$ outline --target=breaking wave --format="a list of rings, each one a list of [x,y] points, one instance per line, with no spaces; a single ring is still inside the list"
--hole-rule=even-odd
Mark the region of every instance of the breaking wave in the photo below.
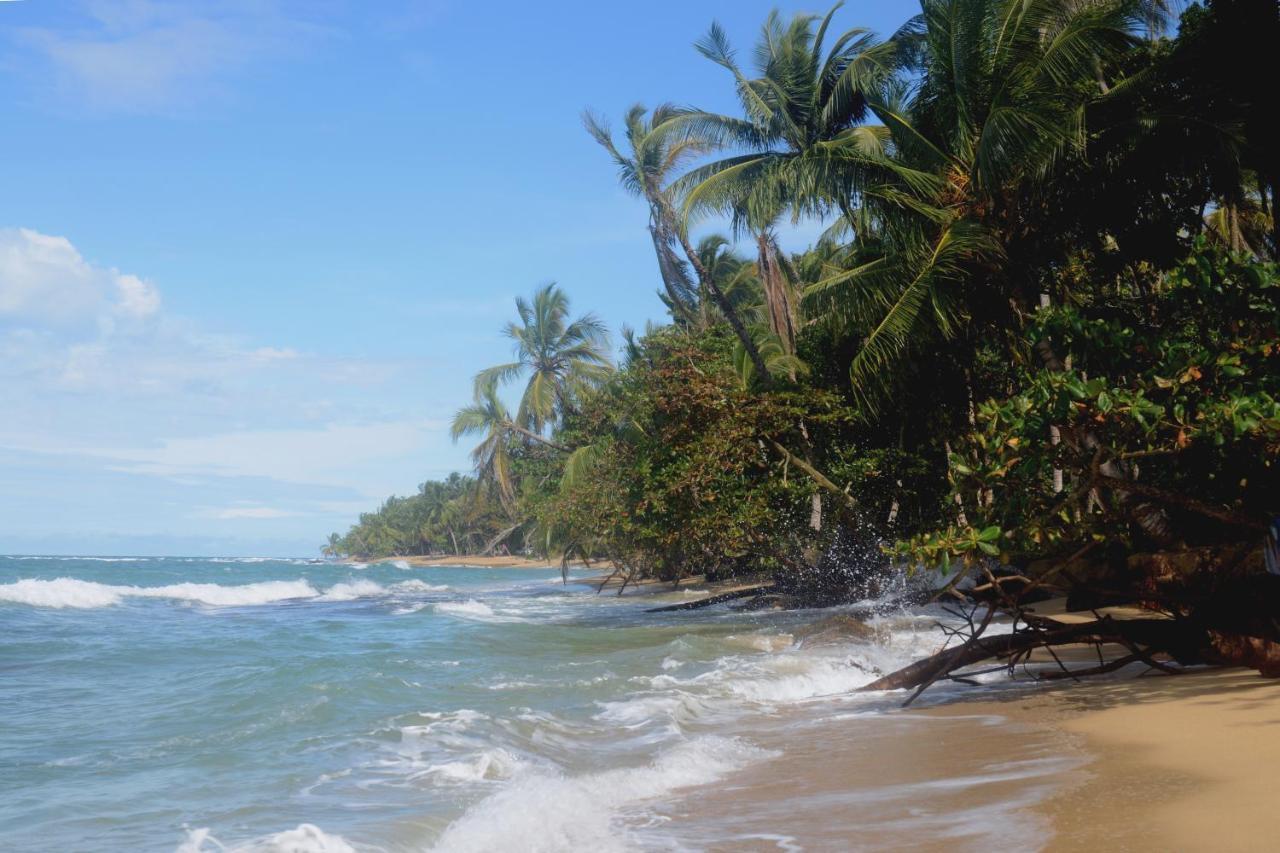
[[[435,586],[418,581],[407,581],[386,587],[371,581],[360,580],[336,584],[322,593],[305,580],[279,580],[236,585],[224,585],[209,583],[184,583],[150,587],[115,585],[64,577],[53,579],[24,579],[0,585],[0,603],[21,604],[36,607],[60,609],[92,609],[119,605],[126,599],[164,599],[188,602],[214,607],[241,607],[271,604],[295,600],[311,600],[335,602],[396,595],[444,591],[447,586]]]

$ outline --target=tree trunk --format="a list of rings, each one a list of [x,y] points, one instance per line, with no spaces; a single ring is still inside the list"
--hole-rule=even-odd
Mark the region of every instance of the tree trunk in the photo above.
[[[572,450],[566,446],[557,443],[545,438],[538,434],[509,421],[503,423],[505,427],[543,445],[556,450],[571,454]]]
[[[718,307],[741,342],[763,386],[767,388],[772,384],[772,378],[754,340],[740,318],[737,312],[701,262],[683,230],[675,227],[674,231],[689,261],[700,281],[711,294]]]
[[[762,230],[756,236],[758,251],[758,269],[764,292],[766,306],[771,330],[776,334],[786,355],[794,355],[796,334],[796,313],[790,284],[777,256],[777,247],[769,230]]]
[[[1055,494],[1061,493],[1064,489],[1064,475],[1062,469],[1055,467],[1052,472],[1053,484],[1053,490]],[[1049,429],[1051,445],[1056,446],[1061,443],[1061,434],[1059,428],[1055,425],[1051,425]],[[1040,293],[1040,308],[1044,309],[1050,307],[1050,295],[1046,292]]]
[[[791,464],[795,465],[811,477],[818,486],[832,494],[836,499],[837,512],[852,526],[857,527],[861,525],[860,511],[856,501],[807,461],[790,452],[787,448],[775,440],[770,440],[770,444]]]
[[[688,322],[692,321],[695,315],[680,291],[681,284],[688,286],[684,271],[680,269],[678,260],[670,248],[668,237],[660,227],[660,211],[653,209],[649,229],[653,241],[661,278],[674,315]]]

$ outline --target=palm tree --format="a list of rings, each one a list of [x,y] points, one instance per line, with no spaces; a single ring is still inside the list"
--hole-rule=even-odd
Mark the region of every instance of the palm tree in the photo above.
[[[1130,45],[1140,24],[1140,4],[1118,0],[922,0],[922,14],[897,36],[912,49],[899,52],[921,57],[918,84],[911,100],[899,102],[890,86],[868,99],[868,106],[885,127],[882,153],[864,152],[856,186],[863,207],[858,217],[875,222],[880,252],[869,260],[823,279],[806,292],[806,307],[832,317],[862,335],[862,347],[849,368],[854,388],[864,392],[880,384],[908,350],[955,334],[973,318],[1017,328],[1012,312],[1029,313],[1043,285],[1028,272],[1023,278],[1009,259],[1036,204],[1036,193],[1064,162],[1083,154],[1085,107],[1116,92],[1101,76]]]
[[[684,133],[675,119],[686,112],[668,104],[659,105],[650,115],[642,104],[635,104],[627,112],[624,120],[626,140],[631,151],[624,155],[614,142],[611,129],[603,118],[588,110],[582,116],[584,126],[591,135],[610,155],[619,169],[619,181],[631,194],[644,198],[650,209],[649,228],[668,302],[676,320],[688,320],[692,315],[697,295],[688,275],[686,262],[677,257],[676,247],[679,243],[678,229],[670,198],[665,188],[672,174],[688,161],[708,152],[711,148],[701,140]]]
[[[546,428],[575,410],[579,400],[608,376],[611,366],[606,350],[607,334],[603,323],[590,313],[569,322],[569,300],[553,282],[536,291],[531,302],[517,297],[516,304],[520,322],[508,324],[503,333],[515,343],[516,360],[484,370],[476,378],[476,404],[487,406],[489,400],[498,400],[492,391],[506,382],[527,374],[527,380],[515,418],[502,417],[509,427],[527,438],[541,440]]]
[[[716,23],[695,46],[700,53],[732,73],[745,118],[700,112],[681,119],[699,136],[746,151],[692,170],[677,182],[676,188],[684,194],[684,215],[718,213],[732,216],[735,226],[751,233],[757,245],[757,265],[771,331],[786,355],[793,355],[798,321],[796,285],[778,246],[774,228],[788,209],[793,217],[837,211],[850,219],[856,186],[844,170],[849,153],[878,154],[883,146],[883,130],[862,125],[868,113],[867,91],[879,90],[894,72],[898,48],[893,42],[879,44],[868,30],[856,27],[841,34],[824,55],[824,43],[838,4],[823,17],[799,14],[786,23],[775,10],[768,17],[754,50],[757,77],[747,78],[723,30]]]
[[[742,312],[760,297],[759,282],[753,265],[733,252],[732,244],[725,236],[712,234],[701,239],[696,249],[696,254],[709,282],[713,282],[736,312]],[[700,298],[698,303],[699,311],[699,324],[703,329],[715,323],[717,310],[711,298]]]
[[[1257,258],[1264,260],[1274,259],[1276,250],[1270,245],[1275,226],[1274,213],[1266,208],[1260,192],[1239,192],[1235,199],[1223,199],[1204,217],[1206,232],[1210,238],[1235,252],[1247,252]]]
[[[494,484],[503,503],[509,506],[514,503],[515,493],[509,449],[509,439],[514,425],[506,406],[498,396],[497,389],[492,383],[485,385],[477,384],[476,397],[473,403],[458,410],[453,419],[450,430],[451,438],[456,442],[461,436],[478,433],[483,434],[483,438],[470,454],[480,479]]]
[[[698,133],[695,125],[688,123],[690,112],[667,104],[657,107],[647,119],[645,106],[636,103],[628,110],[625,121],[630,154],[624,154],[615,144],[611,130],[606,121],[591,111],[583,113],[584,127],[609,154],[619,168],[619,182],[630,192],[645,199],[650,209],[650,230],[666,292],[666,301],[677,320],[690,321],[696,297],[709,296],[734,331],[751,359],[764,368],[754,341],[731,302],[702,262],[699,254],[690,241],[684,221],[677,213],[669,184],[671,176],[690,160],[714,151],[719,146]],[[675,254],[673,245],[679,245],[699,280],[696,292],[689,281],[685,265]]]

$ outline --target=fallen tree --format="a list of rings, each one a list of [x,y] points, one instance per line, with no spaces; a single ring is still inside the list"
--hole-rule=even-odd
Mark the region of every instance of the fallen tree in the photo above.
[[[939,652],[881,677],[861,689],[865,691],[915,689],[904,704],[910,704],[927,688],[941,680],[963,681],[978,673],[967,669],[986,662],[999,662],[995,669],[1013,670],[1030,662],[1033,654],[1043,650],[1049,659],[1035,677],[1050,680],[1105,674],[1138,662],[1171,675],[1189,666],[1208,664],[1245,666],[1257,669],[1263,676],[1280,677],[1280,576],[1251,575],[1219,581],[1213,590],[1172,588],[1158,594],[1159,603],[1134,599],[1142,607],[1123,619],[1093,610],[1094,619],[1072,623],[1036,614],[1025,607],[1021,598],[1039,586],[1031,581],[1015,594],[987,571],[988,583],[980,588],[997,593],[992,600],[973,604],[967,611],[947,608],[965,624],[958,628],[944,628],[949,640]],[[1067,665],[1054,649],[1082,645],[1092,647],[1099,663],[1084,667]],[[999,613],[1014,620],[1009,633],[994,635],[986,633]]]

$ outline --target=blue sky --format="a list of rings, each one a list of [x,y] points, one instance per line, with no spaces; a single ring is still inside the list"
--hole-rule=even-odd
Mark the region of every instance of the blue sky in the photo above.
[[[324,537],[392,493],[410,493],[424,479],[467,467],[466,448],[449,442],[446,422],[468,398],[473,373],[510,355],[497,330],[511,314],[512,299],[551,279],[564,286],[577,311],[593,310],[614,329],[663,317],[643,206],[616,187],[612,165],[578,123],[584,106],[618,117],[630,103],[672,101],[720,110],[735,108],[729,78],[690,47],[716,18],[745,53],[771,2],[466,3],[443,0],[57,0],[0,1],[0,102],[6,106],[0,165],[0,552],[313,554]],[[837,14],[840,28],[862,24],[886,35],[917,7],[896,1],[852,4]],[[782,4],[784,13],[823,7]]]

